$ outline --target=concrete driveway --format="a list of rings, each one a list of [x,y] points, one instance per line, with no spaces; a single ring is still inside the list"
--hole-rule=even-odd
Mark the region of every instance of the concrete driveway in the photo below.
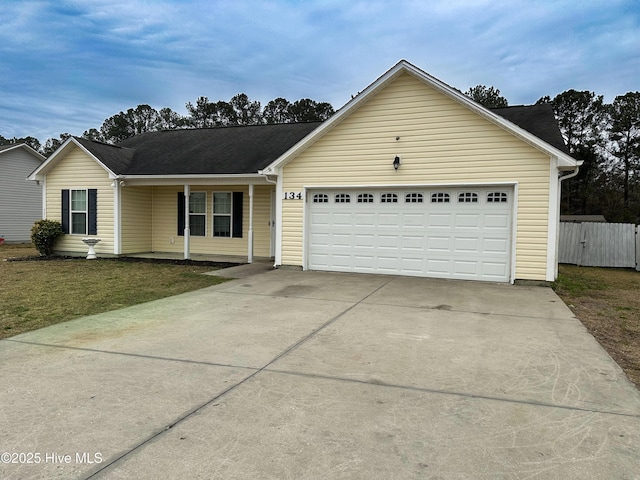
[[[574,479],[597,478],[640,479],[640,395],[618,367],[550,289],[459,281],[277,270],[243,278],[203,290],[54,326],[0,341],[0,453],[0,479],[51,478],[391,479],[427,478],[440,479]]]

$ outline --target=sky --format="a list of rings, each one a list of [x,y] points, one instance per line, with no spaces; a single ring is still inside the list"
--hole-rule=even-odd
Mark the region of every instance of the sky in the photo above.
[[[304,98],[331,103],[337,109],[403,58],[449,85],[464,91],[476,85],[495,86],[511,105],[532,104],[545,95],[553,96],[569,89],[593,91],[610,102],[618,95],[640,90],[640,2],[633,0],[174,0],[0,0],[0,134],[6,138],[32,136],[43,142],[62,133],[78,135],[91,128],[99,128],[107,117],[145,103],[157,109],[168,107],[186,116],[185,104],[205,95],[211,101],[226,100],[241,92],[264,105],[278,96],[293,101]]]

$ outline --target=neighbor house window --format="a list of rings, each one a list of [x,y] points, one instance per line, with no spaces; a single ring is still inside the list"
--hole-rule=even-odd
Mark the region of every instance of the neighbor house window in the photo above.
[[[207,196],[206,192],[195,192],[190,194],[189,203],[189,221],[190,235],[195,236],[206,236],[206,204]]]

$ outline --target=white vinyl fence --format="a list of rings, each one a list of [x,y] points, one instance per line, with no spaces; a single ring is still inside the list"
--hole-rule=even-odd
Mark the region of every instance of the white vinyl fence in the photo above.
[[[584,266],[619,267],[634,268],[640,272],[640,227],[632,224],[598,223],[572,223],[560,222],[558,258],[559,263],[566,263]]]

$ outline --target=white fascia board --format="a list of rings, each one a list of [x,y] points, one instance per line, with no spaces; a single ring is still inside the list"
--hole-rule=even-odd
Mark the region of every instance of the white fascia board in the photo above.
[[[51,156],[27,177],[28,180],[43,180],[45,175],[47,174],[72,146],[72,144],[78,147],[92,159],[108,173],[110,179],[118,178],[118,176],[113,172],[89,151],[85,148],[73,137],[69,137]]]
[[[558,159],[558,168],[574,168],[580,165],[579,161],[561,151],[534,135],[477,103],[465,95],[443,82],[411,64],[405,60],[402,60],[376,80],[339,110],[332,117],[279,157],[263,170],[264,174],[273,174],[276,168],[283,166],[339,123],[347,116],[396,77],[405,72],[422,81],[441,93],[449,97],[532,146],[550,156]]]
[[[121,175],[117,178],[132,186],[139,185],[149,186],[156,185],[182,185],[186,184],[195,185],[248,185],[252,184],[256,185],[269,184],[273,183],[267,181],[264,175],[258,174],[203,174],[199,175],[179,174],[173,175]]]

